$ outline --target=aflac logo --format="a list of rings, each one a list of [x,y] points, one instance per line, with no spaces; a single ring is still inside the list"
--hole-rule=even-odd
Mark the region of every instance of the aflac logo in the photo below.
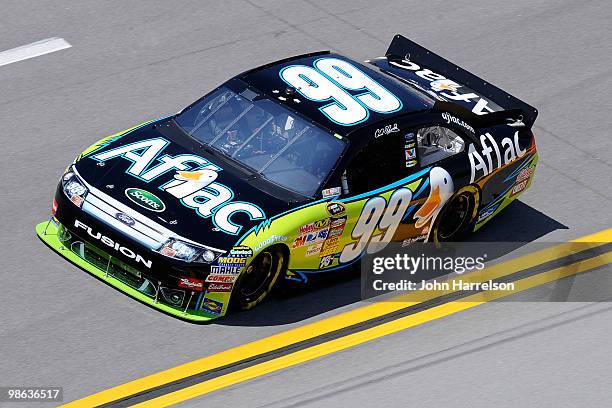
[[[234,195],[232,190],[226,186],[215,181],[222,168],[197,155],[185,154],[174,156],[167,155],[157,158],[170,142],[162,138],[154,138],[125,145],[90,156],[95,160],[102,162],[119,157],[126,159],[132,162],[131,166],[127,169],[127,173],[144,181],[149,182],[170,171],[175,171],[174,179],[159,187],[180,200],[183,205],[195,209],[197,214],[205,218],[212,217],[213,223],[218,229],[229,234],[237,235],[243,227],[232,222],[231,218],[233,214],[241,212],[247,214],[251,220],[265,219],[265,213],[257,206],[250,203],[232,201]],[[125,191],[126,196],[137,205],[152,211],[160,212],[165,210],[165,205],[159,198],[147,191],[135,188],[130,188]],[[150,165],[157,160],[157,165]]]

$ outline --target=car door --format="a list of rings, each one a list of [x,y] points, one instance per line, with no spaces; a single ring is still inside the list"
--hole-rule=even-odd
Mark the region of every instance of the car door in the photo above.
[[[346,208],[347,220],[336,258],[332,265],[346,265],[357,261],[364,251],[375,252],[394,240],[399,227],[404,221],[404,217],[408,212],[414,191],[407,187],[407,184],[418,185],[422,177],[414,172],[413,166],[416,156],[415,146],[408,148],[405,133],[400,130],[397,125],[392,124],[381,128],[382,132],[376,132],[373,139],[357,152],[345,170],[345,197],[341,201]]]
[[[456,186],[453,177],[454,169],[465,167],[465,137],[449,127],[435,124],[418,127],[374,140],[358,153],[346,170],[346,180],[350,197],[344,200],[348,213],[346,240],[338,257],[338,264],[346,264],[359,258],[363,251],[372,253],[382,249],[391,241],[408,243],[427,240],[434,221],[449,198],[453,195]]]

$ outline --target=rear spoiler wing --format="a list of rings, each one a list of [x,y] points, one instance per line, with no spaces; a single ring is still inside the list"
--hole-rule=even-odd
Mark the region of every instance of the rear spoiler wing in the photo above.
[[[495,112],[480,116],[472,113],[467,109],[457,106],[458,110],[463,112],[465,116],[470,116],[478,122],[485,123],[507,119],[511,119],[521,122],[530,129],[537,118],[538,113],[537,109],[495,86],[414,42],[398,34],[393,39],[386,53],[387,61],[396,61],[411,62],[418,65],[421,69],[428,69],[433,71],[432,76],[441,75],[461,86],[470,90],[482,97],[488,99],[500,108]],[[451,104],[441,103],[435,104],[440,107]],[[403,76],[400,70],[395,72],[399,76]]]

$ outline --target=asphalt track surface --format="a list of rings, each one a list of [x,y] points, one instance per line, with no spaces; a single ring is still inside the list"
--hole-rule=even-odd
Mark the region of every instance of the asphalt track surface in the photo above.
[[[73,48],[0,67],[0,110],[2,150],[1,253],[0,385],[63,386],[66,402],[216,352],[359,306],[358,281],[345,281],[286,299],[273,299],[252,312],[237,314],[207,326],[191,325],[158,313],[90,277],[44,247],[32,231],[35,224],[48,216],[54,187],[65,165],[90,142],[134,125],[178,110],[237,72],[277,59],[313,50],[332,49],[361,60],[384,54],[393,34],[403,34],[537,107],[541,112],[534,128],[542,158],[531,190],[473,238],[482,241],[565,241],[612,226],[611,139],[612,5],[606,1],[422,2],[227,1],[221,2],[107,1],[4,1],[0,18],[0,51],[51,37],[63,37]],[[612,323],[612,303],[490,303],[185,402],[184,406],[405,406],[412,404],[435,406],[609,406]]]

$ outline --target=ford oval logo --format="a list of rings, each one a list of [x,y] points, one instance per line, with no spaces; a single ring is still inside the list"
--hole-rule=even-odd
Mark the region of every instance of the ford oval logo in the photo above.
[[[127,226],[132,226],[135,224],[135,220],[133,218],[126,214],[121,212],[118,212],[115,216],[115,218],[124,224],[129,225]]]

